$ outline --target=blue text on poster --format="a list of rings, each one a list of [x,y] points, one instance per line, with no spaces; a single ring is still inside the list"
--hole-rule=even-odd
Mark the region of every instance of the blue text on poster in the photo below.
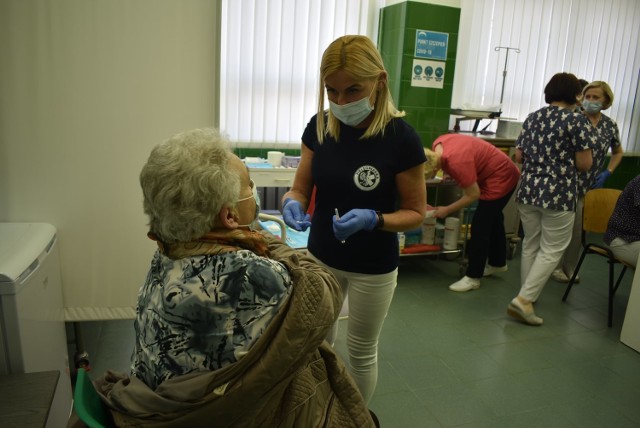
[[[423,30],[416,30],[416,43],[414,56],[418,58],[422,58],[446,60],[449,33],[445,33]]]

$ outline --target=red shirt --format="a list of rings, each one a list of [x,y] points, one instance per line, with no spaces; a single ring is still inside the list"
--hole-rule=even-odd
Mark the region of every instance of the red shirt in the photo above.
[[[480,189],[480,200],[494,200],[502,197],[515,188],[520,176],[520,172],[513,161],[503,152],[491,144],[479,138],[462,134],[445,134],[436,139],[432,147],[434,151],[438,145],[442,145],[442,153],[441,162],[442,170],[453,178],[461,188],[467,188],[476,181]]]

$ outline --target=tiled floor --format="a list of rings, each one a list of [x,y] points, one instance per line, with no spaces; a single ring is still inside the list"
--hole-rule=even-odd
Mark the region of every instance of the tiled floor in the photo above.
[[[640,390],[640,354],[618,341],[633,273],[628,273],[616,296],[613,328],[606,326],[607,277],[605,261],[594,257],[581,271],[582,282],[574,287],[567,303],[560,302],[565,286],[552,281],[548,283],[536,307],[538,315],[544,318],[544,326],[532,327],[515,322],[506,315],[506,306],[519,289],[519,255],[509,262],[509,271],[483,280],[480,289],[466,293],[453,293],[446,286],[458,279],[458,262],[422,257],[403,258],[396,292],[380,341],[378,387],[370,406],[379,417],[382,426],[394,428],[437,427],[640,427],[640,405],[637,397]],[[109,368],[126,372],[133,342],[132,321],[112,321],[84,325],[83,334],[95,375]],[[346,355],[344,339],[345,321],[341,321],[341,335],[336,347],[342,355]]]

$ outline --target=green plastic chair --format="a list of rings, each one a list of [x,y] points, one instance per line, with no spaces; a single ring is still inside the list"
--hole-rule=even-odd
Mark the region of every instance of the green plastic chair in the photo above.
[[[116,427],[108,410],[104,405],[89,376],[83,368],[78,368],[74,396],[74,408],[77,415],[82,422],[89,428],[103,428]]]

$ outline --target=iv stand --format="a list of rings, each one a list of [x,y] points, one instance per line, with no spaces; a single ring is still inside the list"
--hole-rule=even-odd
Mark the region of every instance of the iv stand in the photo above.
[[[500,112],[502,112],[502,107],[504,91],[507,72],[508,55],[510,50],[514,50],[516,54],[517,53],[521,53],[519,48],[507,47],[499,46],[494,49],[496,51],[503,49],[507,50],[506,51],[506,55],[504,67],[503,76],[502,86],[500,100]]]

